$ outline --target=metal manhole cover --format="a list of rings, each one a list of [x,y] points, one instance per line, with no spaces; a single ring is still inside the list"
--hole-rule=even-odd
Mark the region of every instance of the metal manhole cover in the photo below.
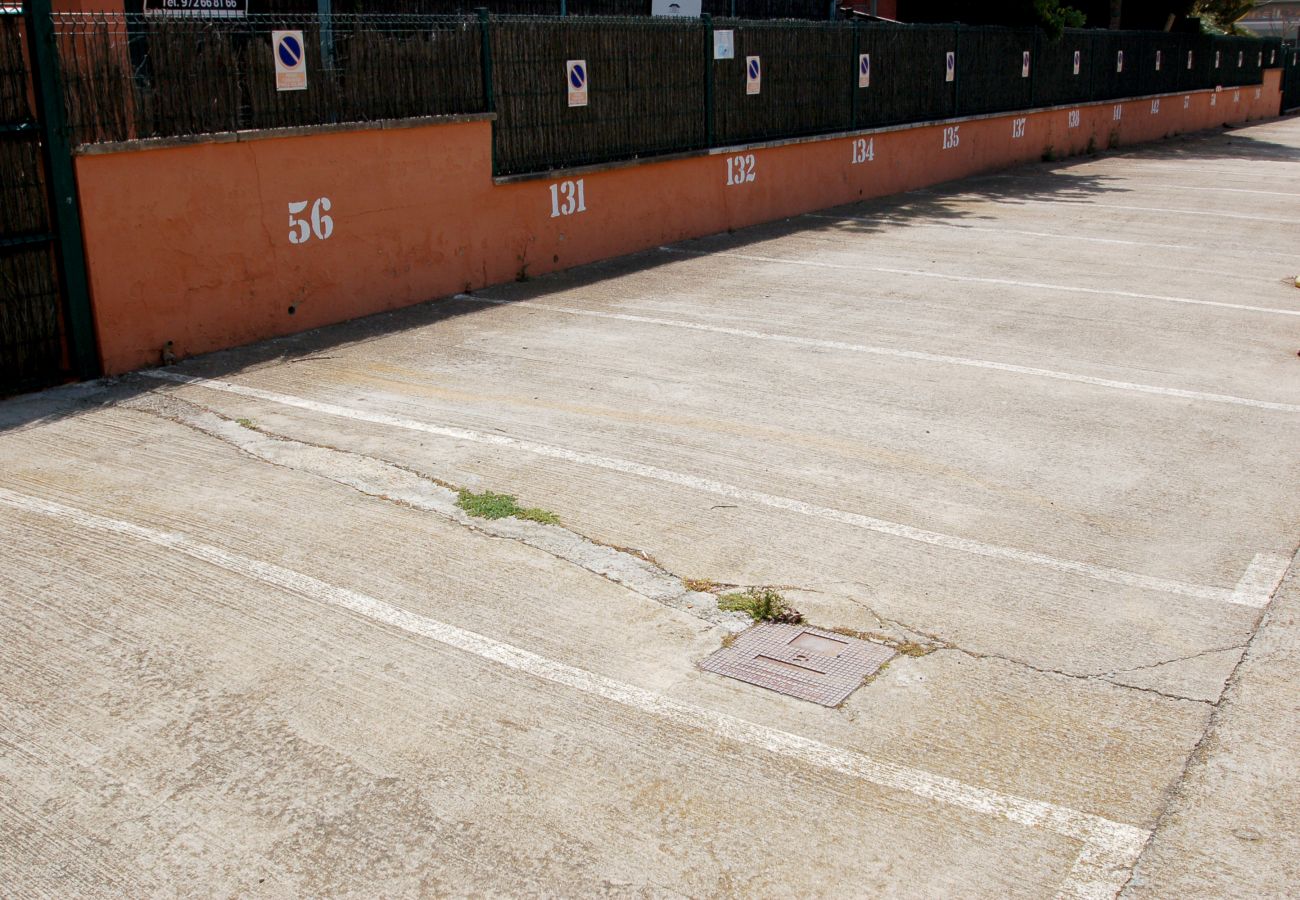
[[[699,663],[699,668],[826,706],[837,706],[896,653],[890,647],[805,626],[764,623],[754,626],[739,635],[732,644],[717,651]]]

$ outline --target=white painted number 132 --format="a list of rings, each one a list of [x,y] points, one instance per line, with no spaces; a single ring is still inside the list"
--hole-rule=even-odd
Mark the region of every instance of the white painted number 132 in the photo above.
[[[303,244],[309,241],[313,234],[320,240],[327,240],[333,234],[333,221],[331,216],[325,214],[331,209],[331,201],[325,196],[312,201],[297,201],[288,203],[289,221],[290,228],[289,239],[291,244]],[[310,221],[297,216],[306,211],[310,202],[311,208]]]

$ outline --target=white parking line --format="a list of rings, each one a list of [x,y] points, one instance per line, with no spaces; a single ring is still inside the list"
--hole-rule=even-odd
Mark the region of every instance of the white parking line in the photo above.
[[[484,304],[521,307],[570,315],[656,325],[793,345],[853,352],[919,361],[962,366],[1071,382],[1112,389],[1183,399],[1236,405],[1290,413],[1300,413],[1300,405],[1272,402],[1221,394],[1149,385],[1095,377],[1053,370],[910,350],[856,344],[834,340],[818,339],[641,315],[604,312],[525,301],[498,300],[459,293],[454,299]]]
[[[726,257],[752,261],[841,270],[867,271],[967,283],[991,284],[1071,293],[1173,302],[1279,315],[1300,316],[1300,310],[1280,309],[1173,296],[1091,288],[1086,287],[973,276],[963,276],[927,271],[858,264],[845,264],[775,257],[718,250],[699,251],[670,246],[658,248],[664,252],[695,256]]]
[[[954,779],[866,755],[663,696],[410,611],[359,592],[333,585],[290,569],[205,544],[178,532],[165,532],[0,488],[0,503],[30,513],[44,515],[84,529],[127,536],[178,552],[250,579],[456,649],[537,678],[601,698],[677,725],[870,783],[884,789],[909,793],[927,800],[1002,819],[1025,827],[1045,829],[1085,844],[1060,893],[1066,897],[1114,896],[1121,888],[1151,833],[1147,830],[1046,802],[1036,801],[964,783]]]
[[[993,225],[988,226],[947,222],[925,222],[905,217],[894,217],[883,215],[878,217],[840,216],[815,213],[803,215],[808,218],[836,221],[855,221],[873,224],[895,224],[909,227],[939,228],[970,232],[974,231],[1048,238],[1073,242],[1080,242],[1162,249],[1169,249],[1200,253],[1214,253],[1233,252],[1250,253],[1253,257],[1270,256],[1295,261],[1296,253],[1261,253],[1257,248],[1164,243],[1112,238],[1103,238],[1078,235],[1015,229]]]
[[[1092,209],[1110,209],[1191,215],[1200,218],[1204,217],[1254,221],[1291,225],[1300,225],[1300,219],[1286,219],[1268,216],[1261,216],[1239,213],[1232,213],[1201,209],[1164,208],[1081,201],[1026,199],[1018,198],[1010,201],[997,200],[991,201],[1003,205],[1020,205],[1025,204],[1063,206]]]
[[[906,540],[988,558],[1004,560],[1114,584],[1195,599],[1256,606],[1255,598],[1241,596],[1225,589],[1170,580],[944,534],[847,511],[835,509],[644,464],[502,435],[436,424],[258,389],[216,379],[198,378],[167,371],[151,370],[139,373],[147,377],[191,385],[328,415],[493,446],[497,446],[675,485],[710,494],[800,514]]]
[[[1234,602],[1262,608],[1267,605],[1284,578],[1291,563],[1290,559],[1284,556],[1268,554],[1257,554],[1254,558],[1241,578],[1233,592]]]

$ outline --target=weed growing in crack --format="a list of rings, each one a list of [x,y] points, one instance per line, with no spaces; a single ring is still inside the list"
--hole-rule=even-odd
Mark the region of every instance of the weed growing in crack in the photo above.
[[[239,418],[235,422],[242,427],[248,429],[255,429],[255,423],[251,419],[245,418]]]
[[[457,506],[471,516],[489,519],[498,519],[512,517],[552,525],[560,525],[560,520],[557,515],[544,509],[533,507],[520,507],[514,496],[486,491],[477,494],[463,488],[458,494]]]
[[[769,588],[751,588],[745,591],[727,594],[719,598],[719,608],[723,610],[744,612],[757,622],[775,622],[783,624],[799,624],[803,622],[803,616],[799,611],[789,606],[784,597],[776,590]]]
[[[718,591],[719,586],[717,583],[709,579],[689,579],[682,579],[685,587],[688,591],[710,593]]]

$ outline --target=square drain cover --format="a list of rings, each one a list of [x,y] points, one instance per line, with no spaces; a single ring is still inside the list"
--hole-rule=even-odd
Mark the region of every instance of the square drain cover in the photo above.
[[[716,651],[698,664],[702,670],[716,673],[826,706],[837,706],[896,653],[890,647],[805,626],[764,623],[754,626],[739,635],[731,645]]]

